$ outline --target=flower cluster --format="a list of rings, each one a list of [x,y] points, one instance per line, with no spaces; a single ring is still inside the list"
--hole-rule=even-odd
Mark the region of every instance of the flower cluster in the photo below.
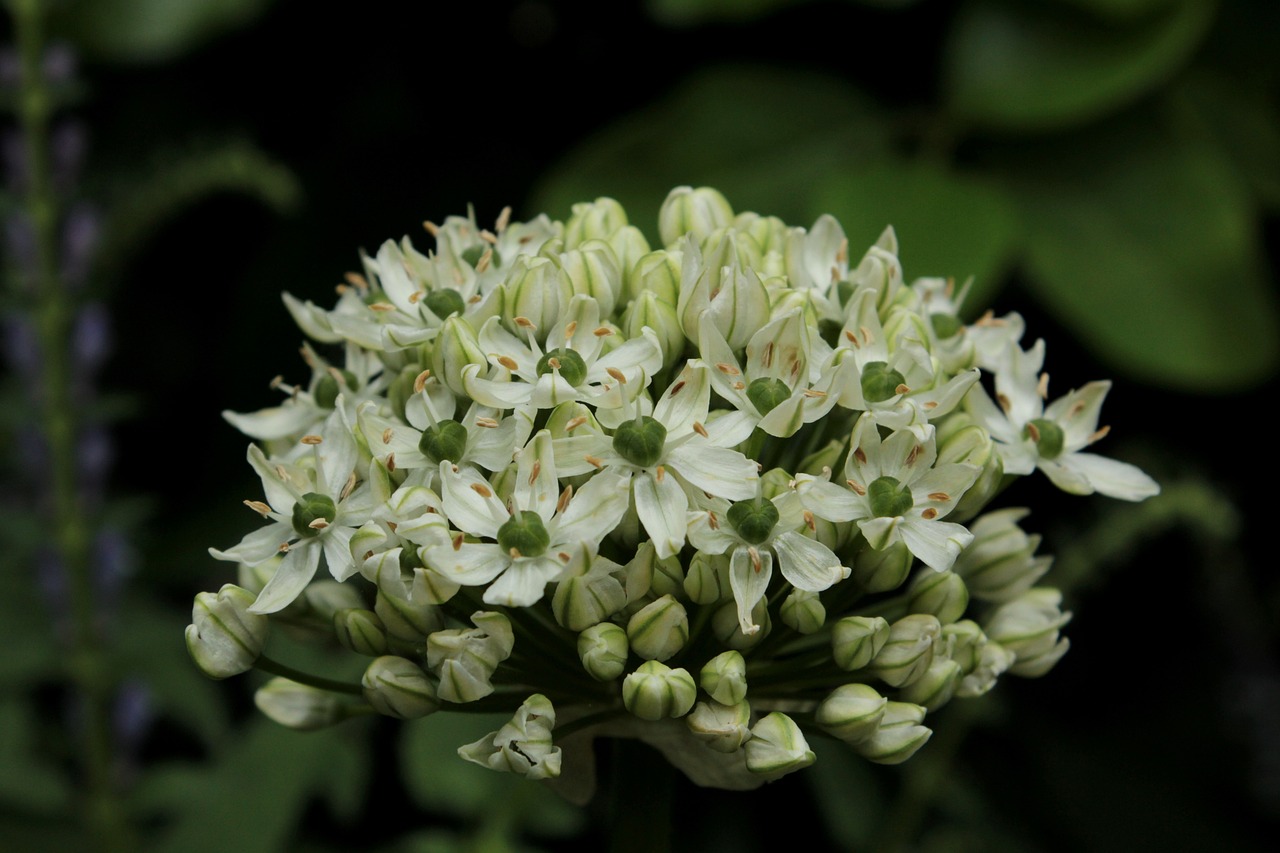
[[[1021,317],[960,319],[963,296],[949,279],[904,280],[892,229],[855,260],[839,223],[824,215],[809,230],[733,209],[714,189],[672,190],[661,210],[656,251],[613,199],[575,205],[568,222],[499,220],[487,231],[471,216],[428,225],[436,250],[388,241],[341,285],[332,309],[284,295],[289,312],[316,345],[303,348],[312,375],[275,408],[225,417],[257,442],[247,452],[266,499],[245,502],[266,524],[214,557],[239,564],[239,585],[198,596],[187,644],[200,667],[213,678],[282,666],[262,654],[272,621],[285,621],[371,659],[359,687],[288,671],[259,691],[258,707],[278,721],[306,729],[369,710],[406,719],[445,710],[513,711],[509,724],[458,752],[466,760],[542,780],[560,775],[563,738],[572,733],[638,737],[656,745],[696,782],[747,788],[813,763],[806,736],[831,735],[875,763],[907,760],[930,737],[924,719],[954,697],[982,696],[1004,675],[1041,676],[1067,651],[1060,593],[1036,583],[1049,568],[1019,509],[983,510],[1011,479],[1039,470],[1067,492],[1141,500],[1159,487],[1135,467],[1083,451],[1105,434],[1097,419],[1109,384],[1096,381],[1049,403],[1043,341],[1023,349]]]

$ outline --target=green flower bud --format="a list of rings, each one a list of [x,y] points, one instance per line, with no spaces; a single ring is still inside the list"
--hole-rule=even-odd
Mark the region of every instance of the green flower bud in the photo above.
[[[462,315],[465,311],[465,303],[460,292],[452,288],[446,287],[440,287],[429,292],[423,301],[423,305],[442,321],[454,315]],[[491,261],[495,267],[500,265],[500,259],[495,249]]]
[[[693,602],[699,604],[712,604],[732,597],[732,591],[729,584],[728,559],[723,555],[709,555],[703,552],[697,552],[691,559],[683,584],[684,591]]]
[[[648,660],[624,679],[622,693],[625,708],[638,718],[649,721],[682,717],[692,709],[696,698],[697,688],[691,675],[683,668],[673,669],[656,660]]]
[[[639,299],[646,293],[652,293],[656,299],[674,308],[678,302],[682,269],[682,252],[673,250],[660,250],[649,253],[637,261],[630,282],[632,289],[629,296],[634,299]]]
[[[500,613],[480,611],[472,615],[471,620],[476,627],[472,629],[453,629],[437,631],[427,639],[427,664],[439,678],[438,697],[445,701],[459,703],[474,701],[490,694],[494,689],[490,679],[499,664],[509,656],[514,646],[514,636],[509,619]]]
[[[904,516],[915,504],[909,487],[890,476],[880,476],[867,485],[867,496],[872,512],[879,517],[891,517]]]
[[[651,542],[645,541],[638,546],[634,557],[623,568],[628,609],[627,616],[632,615],[653,601],[665,595],[675,598],[681,597],[683,590],[683,567],[677,555],[659,559]]]
[[[432,349],[431,358],[432,375],[456,395],[467,397],[462,377],[463,369],[471,365],[479,365],[482,370],[487,369],[488,361],[479,344],[477,334],[470,324],[460,316],[455,315],[445,321]]]
[[[560,774],[562,757],[561,749],[552,745],[552,733],[557,719],[551,701],[541,694],[534,694],[523,703],[511,720],[498,730],[475,742],[459,748],[458,755],[466,760],[500,772],[512,772],[534,781],[557,778]]]
[[[593,297],[600,306],[600,315],[607,318],[612,316],[622,291],[622,278],[618,262],[609,244],[600,240],[592,240],[575,249],[563,253],[556,259],[563,273],[559,279],[562,287],[561,306],[567,305],[574,295],[581,294]]]
[[[210,678],[221,679],[244,672],[252,668],[262,652],[269,632],[269,618],[264,614],[251,613],[248,609],[255,601],[255,594],[231,584],[226,584],[216,593],[202,592],[195,597],[192,614],[192,623],[186,629],[186,642],[189,653],[202,672]]]
[[[585,381],[587,374],[587,367],[581,355],[569,348],[561,348],[547,351],[539,360],[536,366],[538,376],[546,375],[558,371],[560,376],[573,387],[578,387]]]
[[[304,610],[330,622],[336,613],[343,609],[365,607],[365,601],[354,584],[341,583],[335,580],[326,579],[312,582],[304,591],[300,600]]]
[[[987,636],[1016,656],[1015,663],[1008,669],[1012,674],[1024,677],[1038,677],[1047,673],[1068,650],[1070,642],[1065,638],[1059,639],[1059,630],[1071,619],[1072,613],[1060,611],[1061,593],[1057,589],[1041,587],[1031,589],[999,607],[989,618],[984,627]]]
[[[581,402],[573,401],[560,404],[551,411],[545,428],[549,431],[553,439],[565,438],[574,435],[582,435],[603,432],[591,409]],[[586,420],[573,423],[578,417]],[[572,432],[567,428],[573,426]]]
[[[386,391],[387,400],[396,417],[403,421],[407,421],[406,408],[407,402],[415,393],[414,388],[417,376],[421,374],[423,366],[415,363],[405,367],[393,378]]]
[[[775,778],[811,765],[817,757],[810,749],[798,725],[786,715],[780,712],[772,712],[757,722],[751,730],[751,739],[744,745],[747,769],[752,773],[768,775]]]
[[[916,753],[928,740],[933,732],[921,724],[926,714],[926,708],[909,703],[892,701],[887,703],[880,726],[874,734],[853,747],[863,757],[875,763],[890,765],[902,763]]]
[[[997,643],[991,642],[976,623],[971,620],[964,620],[943,627],[942,642],[949,651],[949,657],[959,665],[962,675],[954,694],[963,698],[971,698],[984,695],[996,684],[998,677],[1014,663],[1016,657]]]
[[[721,193],[707,186],[696,189],[683,185],[672,190],[664,201],[659,213],[659,233],[664,245],[671,246],[686,235],[691,235],[699,242],[717,230],[731,224],[734,218],[733,209]]]
[[[782,380],[770,377],[760,377],[753,380],[747,385],[746,393],[748,398],[762,416],[768,413],[791,397],[791,388]]]
[[[354,390],[357,386],[357,380],[355,374],[347,370],[342,370],[340,374],[342,381],[338,379],[330,369],[320,374],[314,385],[312,392],[313,399],[318,407],[326,409],[333,409],[340,394]]]
[[[941,625],[936,617],[925,614],[911,614],[891,624],[887,641],[871,662],[870,669],[881,679],[892,686],[903,687],[922,677],[932,663],[934,654],[934,642],[941,634]]]
[[[622,284],[618,304],[624,304],[634,298],[638,288],[637,284],[634,280],[636,276],[636,268],[640,260],[651,253],[651,246],[641,230],[633,226],[627,225],[615,231],[605,239],[613,252],[622,275]]]
[[[419,442],[419,449],[430,462],[437,465],[442,461],[458,462],[466,452],[467,430],[463,425],[451,419],[446,419],[426,428],[422,433]]]
[[[627,633],[632,651],[644,659],[664,661],[676,654],[687,643],[689,636],[689,627],[686,609],[670,595],[664,595],[634,614],[628,622]]]
[[[811,634],[821,629],[825,621],[826,612],[817,592],[796,589],[791,592],[782,604],[780,614],[784,624],[801,634]]]
[[[554,326],[572,294],[572,288],[565,273],[554,259],[544,256],[553,247],[543,246],[543,256],[520,255],[513,263],[511,271],[502,287],[502,321],[507,330],[524,340],[528,329],[517,324],[516,317],[522,317],[532,323],[535,339],[542,343],[550,329]]]
[[[730,650],[717,655],[705,664],[700,673],[700,684],[703,690],[717,702],[723,705],[736,705],[744,700],[747,690],[745,659],[738,651]]]
[[[424,671],[416,664],[402,657],[388,655],[376,658],[367,668],[362,679],[364,697],[378,713],[400,719],[414,719],[434,713],[440,706],[435,689]]]
[[[987,430],[974,422],[968,413],[954,412],[942,419],[937,428],[938,465],[956,463],[977,465],[982,469],[975,483],[969,487],[956,503],[947,519],[964,524],[979,513],[1002,488],[1003,464],[994,442]]]
[[[258,709],[269,718],[286,727],[302,731],[311,731],[321,729],[342,721],[346,716],[344,705],[334,693],[291,681],[282,677],[275,677],[255,692],[254,702]]]
[[[768,470],[761,475],[759,481],[762,497],[766,499],[771,500],[791,490],[792,476],[784,469],[775,467]]]
[[[851,683],[837,688],[819,705],[814,719],[822,729],[843,741],[850,744],[860,743],[870,737],[879,728],[888,701],[870,686],[859,683]]]
[[[748,635],[742,633],[738,617],[736,602],[730,598],[715,609],[711,621],[713,633],[722,645],[730,649],[745,650],[754,646],[770,633],[771,621],[766,600],[762,599],[752,608],[751,621],[760,628],[756,633]]]
[[[890,625],[883,617],[852,616],[839,619],[832,628],[832,655],[836,665],[848,672],[865,667],[881,652],[890,635]]]
[[[566,250],[572,250],[587,241],[595,239],[606,239],[623,227],[628,225],[628,218],[622,205],[612,198],[602,197],[591,202],[574,203],[571,208],[572,212],[564,228],[564,246]]]
[[[905,544],[900,541],[880,551],[865,545],[857,551],[850,566],[852,578],[869,593],[884,592],[896,589],[906,580],[915,558]]]
[[[965,324],[954,314],[935,312],[928,315],[934,333],[941,340],[946,340],[955,336],[963,329]]]
[[[1040,535],[1027,535],[1017,523],[1029,513],[1027,509],[1009,508],[982,515],[969,526],[975,538],[960,554],[952,570],[963,578],[973,596],[981,600],[999,602],[1011,600],[1031,588],[1051,567],[1052,557],[1034,557],[1041,540]]]
[[[591,677],[599,681],[611,681],[621,675],[625,669],[629,649],[626,633],[621,627],[613,623],[602,622],[580,632],[577,643],[578,655],[585,669]]]
[[[951,571],[940,572],[927,568],[918,573],[907,590],[908,602],[907,606],[910,612],[932,614],[944,625],[957,621],[965,612],[969,599],[969,594],[963,579]]]
[[[545,553],[550,543],[550,537],[538,513],[530,510],[516,511],[497,531],[497,540],[500,547],[508,553],[514,552],[525,557],[538,557]]]
[[[1060,456],[1064,447],[1065,437],[1063,430],[1057,423],[1051,420],[1041,418],[1034,419],[1026,424],[1024,428],[1024,438],[1028,438],[1035,442],[1038,455],[1044,460],[1053,460]]]
[[[295,504],[292,515],[292,524],[294,529],[300,536],[307,538],[316,536],[336,518],[337,511],[335,503],[331,497],[318,493],[310,492],[303,495]]]
[[[628,306],[622,317],[622,330],[628,339],[639,337],[646,326],[652,329],[657,336],[662,353],[664,369],[670,369],[682,357],[685,344],[685,336],[673,303],[665,302],[653,291],[643,291]]]
[[[697,740],[716,752],[731,753],[738,751],[752,736],[749,725],[751,710],[748,702],[743,701],[729,705],[713,702],[698,702],[692,713],[685,718],[690,731]]]
[[[609,574],[600,572],[590,572],[567,578],[557,584],[552,602],[553,614],[560,625],[572,631],[580,632],[622,610],[627,604],[626,592],[618,579]]]
[[[936,655],[923,676],[899,690],[898,698],[924,707],[929,712],[935,711],[947,703],[952,698],[963,674],[960,665],[953,660]]]
[[[901,393],[897,389],[905,384],[905,378],[902,373],[889,367],[886,362],[869,362],[862,367],[861,386],[864,399],[870,403],[884,402]]]
[[[343,609],[334,614],[333,623],[336,636],[341,645],[358,654],[373,657],[378,657],[387,653],[388,646],[386,632],[381,620],[375,612],[365,609]]]
[[[397,566],[393,578],[387,578],[387,582],[381,582],[383,575],[379,575],[380,580],[374,608],[389,639],[412,645],[424,643],[428,636],[441,629],[444,624],[444,618],[439,607],[431,604],[431,597],[425,590],[426,571],[415,571],[412,589],[407,588],[400,578],[400,572]]]
[[[765,542],[770,536],[780,517],[776,507],[770,500],[756,499],[737,502],[731,505],[726,514],[728,521],[742,538],[753,545]]]
[[[661,459],[665,444],[667,432],[666,427],[660,422],[650,416],[643,416],[638,419],[624,421],[615,431],[612,441],[613,449],[634,465],[642,467],[651,467]]]

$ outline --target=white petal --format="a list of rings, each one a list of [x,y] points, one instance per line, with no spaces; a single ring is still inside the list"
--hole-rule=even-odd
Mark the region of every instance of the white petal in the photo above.
[[[717,555],[724,553],[734,546],[741,544],[741,540],[731,532],[727,525],[720,524],[714,529],[709,523],[710,512],[706,511],[688,513],[687,537],[693,546],[704,553]]]
[[[290,401],[282,405],[267,408],[251,413],[238,413],[227,410],[222,412],[222,417],[244,434],[252,438],[264,441],[278,440],[294,436],[304,431],[317,421],[322,411],[313,405],[300,401]]]
[[[638,517],[653,541],[656,552],[661,559],[677,554],[683,546],[686,534],[688,501],[683,489],[672,475],[667,474],[660,482],[654,474],[646,471],[637,474],[633,479],[633,491]]]
[[[766,594],[772,571],[772,555],[768,552],[757,552],[760,567],[758,571],[747,546],[740,546],[733,552],[730,563],[730,584],[737,606],[739,622],[742,633],[749,636],[759,631],[759,626],[754,623],[751,617],[752,609]]]
[[[549,530],[553,544],[567,543],[572,544],[584,542],[597,547],[607,534],[615,529],[628,508],[630,501],[630,477],[611,470],[605,470],[593,477],[574,494],[567,508],[553,522],[553,526]]]
[[[479,586],[490,582],[505,570],[513,561],[497,544],[473,543],[463,543],[456,549],[450,544],[428,549],[425,556],[427,565],[453,581],[468,586]]]
[[[815,592],[822,591],[849,576],[850,570],[842,565],[833,552],[823,544],[793,531],[787,531],[774,538],[773,547],[777,555],[780,569],[786,580],[798,589]]]
[[[1045,409],[1044,417],[1057,422],[1064,432],[1064,446],[1067,451],[1074,451],[1088,445],[1097,429],[1101,406],[1112,385],[1109,381],[1097,381],[1089,383],[1057,400]]]
[[[899,528],[904,519],[900,516],[894,517],[874,517],[857,521],[858,526],[870,546],[877,550],[883,550],[899,539]]]
[[[825,520],[835,522],[845,522],[870,516],[871,512],[867,498],[859,496],[847,488],[825,481],[812,481],[798,489],[801,502],[804,507]]]
[[[737,451],[727,448],[713,446],[706,440],[690,441],[671,451],[667,457],[670,466],[693,485],[712,495],[733,500],[744,500],[755,496],[758,479],[757,464]]]
[[[309,338],[326,343],[337,343],[343,340],[341,336],[334,333],[330,324],[328,314],[309,301],[303,303],[287,292],[283,292],[282,297],[287,309],[299,327]]]
[[[358,568],[350,553],[350,544],[355,528],[331,525],[321,536],[324,554],[329,572],[338,581],[344,581],[357,572]]]
[[[515,506],[519,509],[536,512],[544,522],[549,521],[556,511],[559,489],[553,456],[551,434],[546,430],[541,430],[530,444],[516,453],[517,469],[514,497]]]
[[[321,476],[320,491],[335,497],[343,488],[354,470],[359,457],[359,450],[345,417],[343,396],[339,395],[334,412],[326,420],[322,434],[322,443],[313,446],[320,462],[319,471]]]
[[[1129,501],[1140,501],[1158,494],[1160,490],[1159,484],[1142,470],[1133,465],[1090,453],[1074,453],[1065,455],[1053,463],[1043,462],[1041,466],[1053,482],[1065,491],[1080,494],[1087,494],[1096,491],[1106,496]],[[1087,485],[1089,491],[1073,491],[1068,485],[1075,487],[1081,483]]]
[[[449,519],[457,528],[480,537],[496,539],[498,528],[509,517],[503,505],[486,482],[472,470],[464,468],[456,472],[447,460],[440,463],[444,508]]]
[[[552,558],[544,557],[532,559],[518,559],[485,591],[483,599],[486,604],[514,607],[529,607],[542,598],[547,584],[559,578],[564,573],[564,565]]]
[[[758,423],[758,417],[753,413],[741,410],[726,411],[721,410],[711,413],[716,417],[710,417],[705,426],[708,433],[708,440],[711,444],[721,447],[733,447],[748,439]]]
[[[321,553],[321,548],[318,543],[305,542],[295,545],[282,559],[275,573],[258,595],[254,603],[249,609],[252,613],[272,613],[282,609],[294,601],[312,579],[318,566]]]
[[[692,431],[694,421],[706,423],[709,407],[710,383],[707,366],[697,363],[689,363],[672,383],[655,406],[653,416],[668,429],[668,441]]]
[[[906,521],[899,527],[902,539],[912,554],[937,571],[948,571],[959,554],[973,539],[973,534],[961,525],[950,522],[913,518]]]
[[[209,553],[217,559],[244,563],[252,567],[277,555],[282,544],[298,538],[290,523],[281,521],[256,530],[247,535],[236,545],[224,551],[210,548]]]
[[[553,450],[556,469],[560,477],[576,476],[596,470],[596,466],[587,460],[588,456],[601,460],[605,465],[621,459],[613,450],[611,437],[596,433],[585,435],[577,435],[553,440]]]

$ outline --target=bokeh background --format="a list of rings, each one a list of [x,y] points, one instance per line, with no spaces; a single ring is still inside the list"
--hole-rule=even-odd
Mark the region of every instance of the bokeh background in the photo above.
[[[325,304],[360,252],[406,234],[428,249],[421,223],[473,208],[483,224],[511,204],[516,218],[568,215],[571,202],[613,195],[653,238],[659,202],[674,185],[716,185],[735,206],[808,226],[823,211],[841,219],[855,254],[893,223],[907,276],[974,277],[965,315],[1017,310],[1048,344],[1047,365],[1058,393],[1096,378],[1113,378],[1104,453],[1139,464],[1164,484],[1164,494],[1141,505],[1061,496],[1039,481],[1020,484],[1006,502],[1029,504],[1072,611],[1070,654],[1043,680],[1007,680],[984,700],[952,704],[930,719],[935,739],[905,766],[879,769],[827,745],[814,768],[746,795],[701,790],[677,779],[676,850],[755,850],[778,827],[802,849],[960,851],[1265,850],[1280,817],[1280,587],[1275,576],[1273,423],[1280,338],[1275,284],[1280,241],[1280,5],[1262,0],[667,0],[583,5],[534,0],[441,4],[370,1],[327,12],[307,0],[64,0],[47,4],[44,68],[56,99],[52,139],[61,228],[60,269],[85,360],[76,417],[93,545],[99,693],[108,698],[112,761],[102,797],[85,799],[83,671],[41,490],[40,345],[29,340],[35,301],[23,284],[31,256],[14,23],[27,0],[10,0],[3,25],[5,274],[4,482],[0,561],[0,850],[293,851],[599,850],[608,847],[608,798],[574,810],[539,788],[464,765],[451,754],[470,723],[436,717],[405,724],[369,719],[317,734],[290,733],[252,712],[253,676],[209,683],[190,664],[181,640],[193,595],[232,579],[204,549],[235,543],[252,524],[239,502],[258,493],[241,438],[219,415],[274,404],[270,379],[306,377],[280,290]],[[94,839],[84,815],[101,806],[118,815],[116,839]]]

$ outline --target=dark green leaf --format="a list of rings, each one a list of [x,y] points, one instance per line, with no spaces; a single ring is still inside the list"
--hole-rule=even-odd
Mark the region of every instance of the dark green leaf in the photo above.
[[[0,808],[47,813],[67,807],[71,801],[71,791],[66,779],[50,762],[40,760],[32,746],[39,741],[35,731],[37,718],[26,701],[17,696],[0,698]]]
[[[1180,116],[1190,123],[1189,131],[1202,134],[1216,142],[1231,160],[1241,179],[1264,204],[1273,209],[1280,208],[1280,109],[1267,92],[1244,85],[1236,79],[1202,73],[1188,80],[1172,94],[1184,112]]]
[[[1013,4],[996,0],[974,0],[961,11],[954,25],[946,51],[943,85],[952,111],[961,118],[988,127],[1021,130],[1060,127],[1090,120],[1130,102],[1162,82],[1184,63],[1204,35],[1213,18],[1214,4],[1197,0],[1182,0],[1124,27],[1109,26],[1045,3]]]
[[[249,23],[269,5],[270,0],[95,0],[78,0],[62,8],[55,21],[60,36],[70,39],[82,53],[94,59],[133,63],[159,62],[171,59],[229,30]]]
[[[11,518],[9,523],[17,525],[16,529],[7,531],[4,543],[8,558],[0,561],[0,647],[6,651],[0,657],[0,685],[19,684],[50,674],[61,665],[56,652],[52,618],[46,603],[38,593],[37,568],[20,556],[34,553],[34,548],[19,547],[11,540],[24,533],[40,533],[44,525],[34,521],[26,525],[23,518]]]

